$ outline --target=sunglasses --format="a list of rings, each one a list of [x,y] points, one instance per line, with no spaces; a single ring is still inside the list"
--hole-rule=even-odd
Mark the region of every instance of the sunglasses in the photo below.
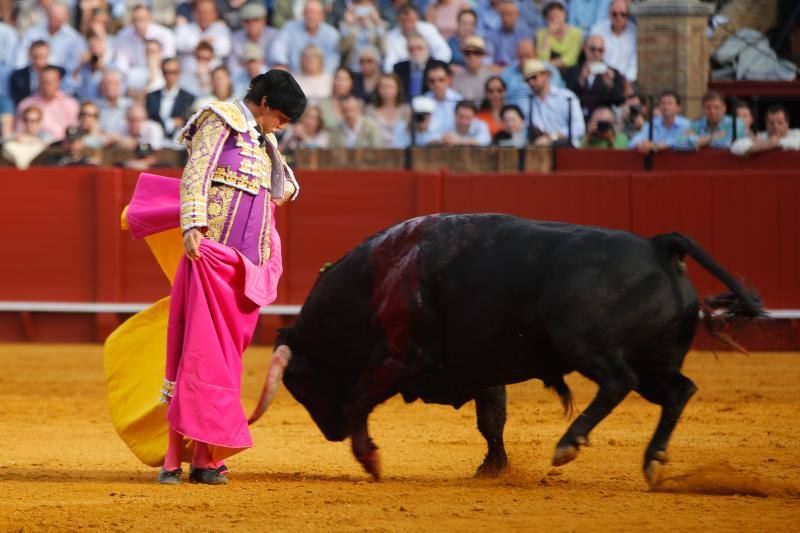
[[[95,118],[99,117],[99,113],[84,112],[80,112],[79,115],[79,117],[90,117]]]
[[[614,17],[628,18],[628,16],[629,16],[627,12],[623,12],[613,11],[612,13],[611,11],[611,16]]]
[[[597,47],[591,46],[587,48],[589,51],[594,53],[595,52],[603,53],[604,52],[604,48],[602,47]]]
[[[485,52],[474,50],[462,50],[463,55],[466,56],[483,56]]]
[[[428,83],[431,84],[435,83],[439,83],[447,81],[447,78],[445,77],[435,77],[437,78],[430,77],[432,78],[428,78]]]

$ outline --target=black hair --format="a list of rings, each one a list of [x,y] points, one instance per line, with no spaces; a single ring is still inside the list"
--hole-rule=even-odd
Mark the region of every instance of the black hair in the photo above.
[[[480,105],[480,109],[485,110],[490,109],[490,105],[487,95],[489,84],[496,81],[500,83],[504,91],[508,90],[507,89],[507,85],[503,79],[499,76],[496,75],[488,77],[484,83],[484,98]]]
[[[659,101],[663,98],[669,96],[673,97],[678,105],[681,105],[681,99],[677,92],[668,89],[661,92],[658,99]]]
[[[789,117],[786,107],[782,104],[775,104],[768,107],[767,111],[767,115],[775,114],[778,113],[782,113],[787,122]]]
[[[471,110],[475,113],[477,113],[477,108],[474,102],[470,100],[461,100],[456,104],[455,109],[456,113],[459,109],[464,108],[466,108]]]
[[[506,113],[504,112],[511,110],[518,114],[519,117],[524,120],[524,115],[521,109],[518,105],[514,104],[507,104],[502,107],[500,111],[500,118]]]
[[[460,21],[461,17],[468,14],[473,16],[476,20],[477,22],[478,17],[477,12],[474,10],[470,8],[464,8],[459,11],[457,16],[457,20]]]
[[[284,70],[272,69],[264,73],[260,74],[251,80],[245,99],[258,105],[266,98],[266,105],[283,113],[292,121],[298,120],[304,112],[307,105],[307,99],[303,91],[292,75]]]

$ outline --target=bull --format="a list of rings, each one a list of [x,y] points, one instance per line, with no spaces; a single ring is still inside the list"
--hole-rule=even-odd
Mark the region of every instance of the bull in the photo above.
[[[341,441],[349,437],[355,457],[376,480],[380,477],[379,455],[368,431],[368,417],[375,407],[398,393],[406,400],[449,405],[458,408],[474,398],[478,428],[489,448],[475,475],[491,477],[508,466],[503,437],[506,414],[506,385],[536,378],[555,391],[568,412],[573,402],[563,375],[576,371],[599,385],[595,398],[572,422],[556,446],[552,465],[561,466],[575,459],[592,431],[632,390],[662,408],[658,425],[644,453],[644,474],[651,486],[656,484],[667,461],[667,444],[683,410],[697,386],[680,371],[698,325],[700,304],[683,262],[687,254],[730,289],[730,294],[709,300],[708,312],[720,323],[756,317],[763,313],[759,295],[746,289],[689,237],[675,232],[647,239],[625,231],[525,219],[499,214],[426,215],[399,223],[367,239],[338,261],[321,272],[293,327],[280,330],[265,386],[251,422],[261,416],[274,395],[281,377],[288,390],[307,410],[328,441]]]

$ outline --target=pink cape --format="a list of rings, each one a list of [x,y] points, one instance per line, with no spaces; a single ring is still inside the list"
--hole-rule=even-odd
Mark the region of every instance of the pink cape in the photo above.
[[[274,204],[270,202],[270,259],[262,265],[255,265],[235,249],[209,239],[203,239],[200,249],[201,258],[193,262],[184,256],[180,261],[171,292],[167,347],[166,377],[177,384],[166,418],[176,431],[189,438],[208,443],[214,460],[220,460],[253,445],[240,399],[242,354],[250,342],[258,320],[260,307],[273,302],[277,295],[277,285],[282,272],[281,243],[274,222]],[[135,239],[177,227],[179,223],[180,201],[180,180],[142,172],[127,213],[128,226]]]

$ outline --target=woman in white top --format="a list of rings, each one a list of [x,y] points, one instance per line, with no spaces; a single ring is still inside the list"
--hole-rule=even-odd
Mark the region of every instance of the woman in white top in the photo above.
[[[332,76],[324,71],[324,53],[317,45],[310,45],[303,49],[300,59],[300,65],[301,71],[292,73],[298,83],[309,101],[317,103],[331,96]]]

